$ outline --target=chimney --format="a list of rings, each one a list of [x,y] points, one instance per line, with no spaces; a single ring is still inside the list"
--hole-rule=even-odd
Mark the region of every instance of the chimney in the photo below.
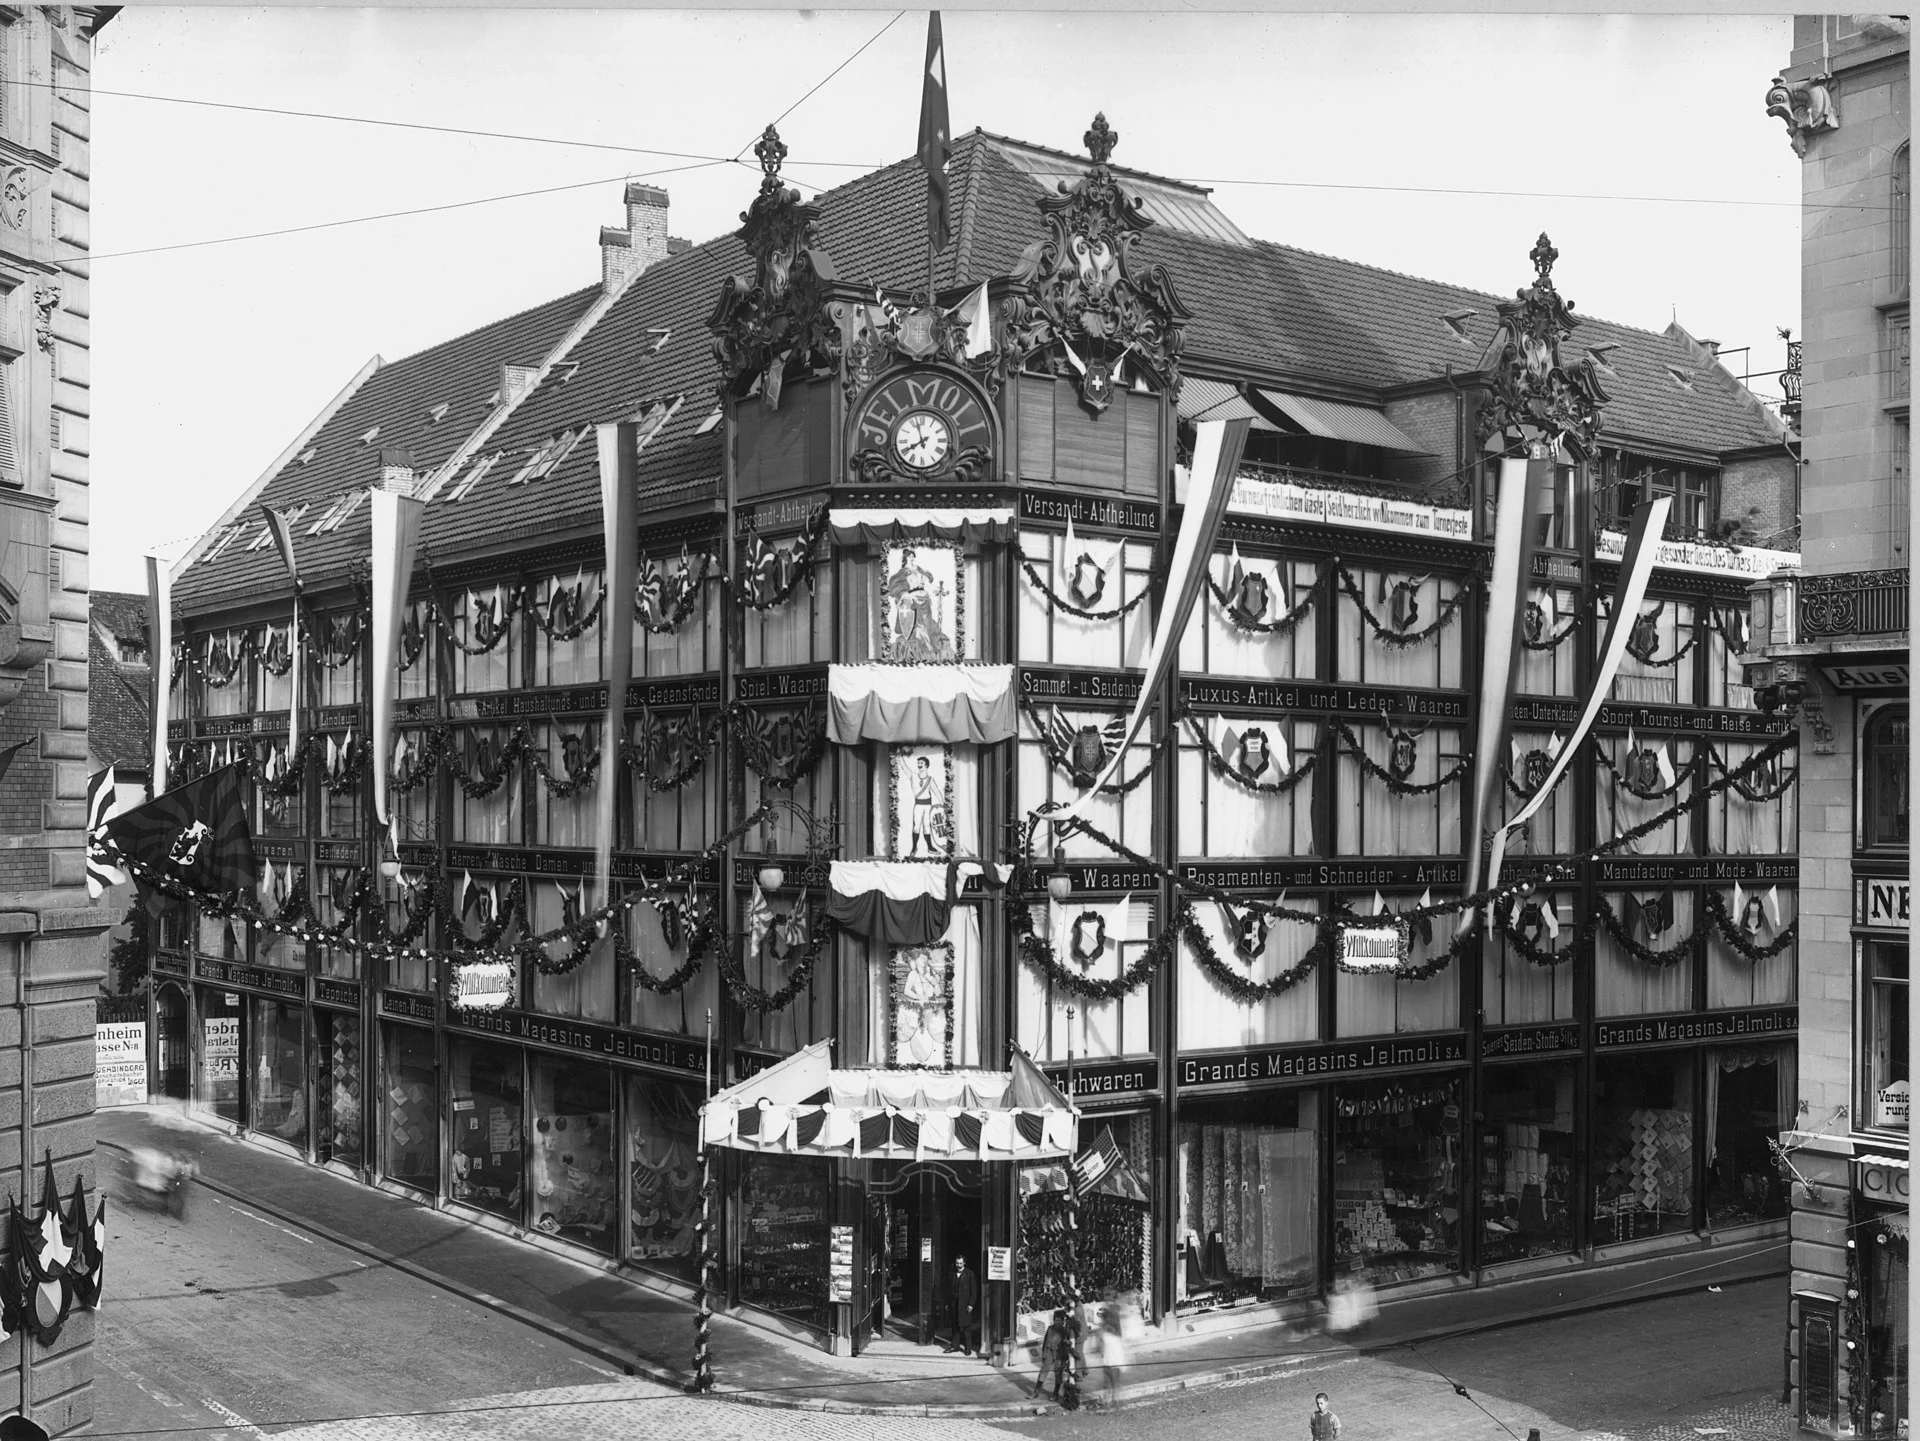
[[[668,222],[669,196],[666,190],[630,181],[625,188],[624,195],[630,244],[635,258],[635,274],[667,258],[669,253]]]
[[[378,484],[379,489],[410,497],[415,493],[413,461],[409,450],[394,448],[383,448],[379,454],[380,470]]]
[[[602,256],[602,288],[604,293],[611,293],[620,289],[638,270],[629,232],[604,226],[600,231],[600,245]]]
[[[669,236],[667,243],[667,252],[669,256],[679,255],[693,249],[693,242],[685,238]]]
[[[537,367],[504,363],[501,368],[501,381],[498,394],[498,402],[515,403],[529,391],[540,373]]]

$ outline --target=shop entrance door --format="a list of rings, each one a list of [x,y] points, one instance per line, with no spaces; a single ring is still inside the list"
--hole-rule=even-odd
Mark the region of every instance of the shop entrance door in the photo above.
[[[156,1078],[159,1095],[185,1102],[189,1096],[190,1036],[186,997],[182,987],[165,983],[155,993]]]
[[[886,1296],[884,1334],[926,1345],[951,1340],[951,1319],[944,1314],[944,1304],[950,1296],[955,1257],[964,1257],[984,1297],[983,1170],[978,1164],[951,1164],[934,1162],[885,1167],[868,1185],[869,1297]],[[872,1310],[866,1319],[876,1339],[880,1339],[883,1311],[870,1300]]]

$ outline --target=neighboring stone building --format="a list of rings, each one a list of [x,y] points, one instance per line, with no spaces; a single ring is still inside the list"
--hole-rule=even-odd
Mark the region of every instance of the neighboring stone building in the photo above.
[[[1807,1434],[1906,1435],[1908,1414],[1909,883],[1910,299],[1912,258],[1908,20],[1898,16],[1796,16],[1792,55],[1766,100],[1802,161],[1802,340],[1789,349],[1803,449],[1801,564],[1754,588],[1755,682],[1771,709],[1798,712],[1801,744],[1801,1005],[1799,1113],[1783,1144],[1794,1181],[1790,1382],[1797,1420]]]
[[[146,781],[152,740],[151,711],[151,670],[147,654],[148,598],[143,594],[93,591],[90,598],[88,746],[90,774],[112,764],[121,786],[135,788]]]

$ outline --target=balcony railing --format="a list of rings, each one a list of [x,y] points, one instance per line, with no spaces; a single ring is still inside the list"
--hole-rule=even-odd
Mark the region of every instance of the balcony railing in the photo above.
[[[1799,635],[1806,641],[1906,632],[1908,625],[1909,573],[1905,568],[1804,576],[1798,581]]]

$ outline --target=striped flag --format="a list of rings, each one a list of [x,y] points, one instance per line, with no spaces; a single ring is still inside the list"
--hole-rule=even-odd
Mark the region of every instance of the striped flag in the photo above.
[[[1121,1163],[1121,1158],[1110,1127],[1104,1127],[1094,1145],[1070,1162],[1074,1187],[1082,1195],[1089,1193]]]
[[[85,875],[90,897],[97,901],[110,886],[126,883],[129,878],[125,869],[119,865],[117,853],[105,839],[104,830],[107,822],[119,812],[115,767],[110,764],[89,778],[87,796],[87,848]]]
[[[951,138],[940,11],[930,12],[917,156],[928,177],[928,232],[934,251],[945,249],[951,240],[950,191],[945,167],[951,158]]]

